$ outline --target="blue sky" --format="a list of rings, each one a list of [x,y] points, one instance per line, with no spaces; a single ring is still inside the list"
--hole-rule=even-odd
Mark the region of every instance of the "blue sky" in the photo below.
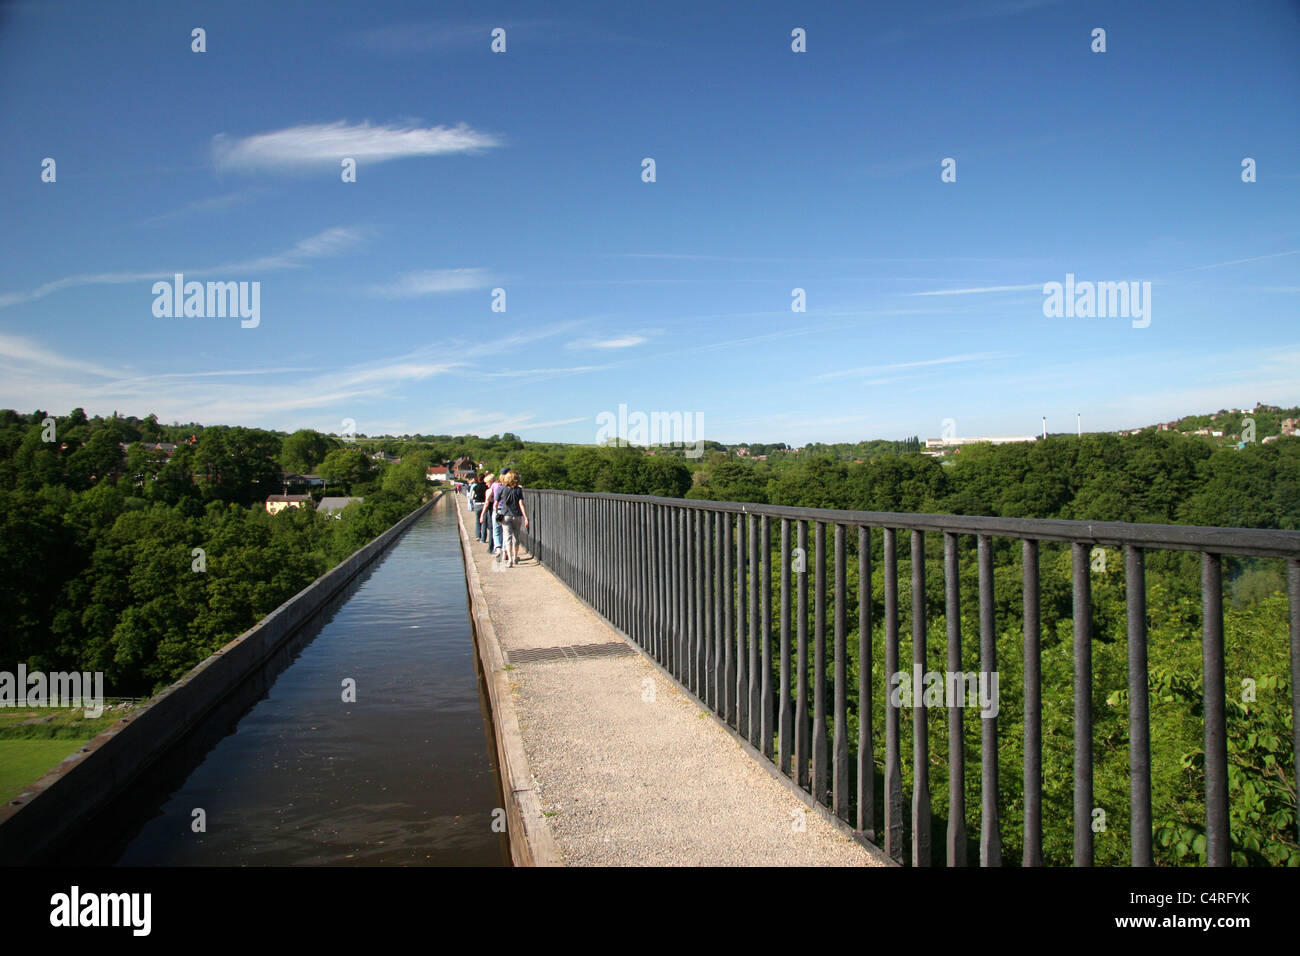
[[[0,12],[0,239],[0,407],[159,415],[159,419],[337,431],[351,418],[361,433],[519,433],[524,439],[593,442],[602,410],[679,411],[701,417],[706,437],[722,441],[843,441],[937,435],[948,417],[959,435],[1036,433],[1045,414],[1051,430],[1114,429],[1253,402],[1300,403],[1300,4],[1086,3],[1008,0],[889,4],[519,3],[69,3],[23,0]],[[1045,318],[1042,285],[1077,280],[1151,282],[1150,325],[1136,329],[1127,318]],[[260,320],[154,316],[153,282],[181,272],[187,280],[260,282]],[[357,159],[356,183],[342,183],[340,158]],[[1256,160],[1257,182],[1241,182],[1242,158]],[[957,182],[941,182],[943,158],[956,159]],[[493,28],[506,29],[506,52],[490,51]],[[206,53],[192,52],[192,28],[206,30]],[[805,29],[807,53],[791,51],[793,28]],[[506,312],[491,312],[492,288],[505,289]],[[806,290],[807,312],[792,312],[792,289]],[[1095,27],[1106,29],[1106,53],[1091,52]],[[56,182],[41,181],[43,158],[56,160]],[[641,181],[644,157],[655,159],[656,182]]]

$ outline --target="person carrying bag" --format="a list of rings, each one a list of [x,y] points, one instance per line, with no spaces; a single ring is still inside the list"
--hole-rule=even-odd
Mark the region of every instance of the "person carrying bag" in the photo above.
[[[520,529],[529,527],[523,490],[520,486],[518,474],[512,470],[504,476],[504,487],[497,493],[496,502],[497,516],[503,532],[503,546],[505,565],[508,569],[518,563]]]

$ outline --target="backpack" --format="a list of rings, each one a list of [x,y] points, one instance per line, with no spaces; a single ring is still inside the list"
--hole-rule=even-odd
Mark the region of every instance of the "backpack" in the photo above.
[[[522,489],[515,487],[505,487],[497,494],[497,508],[499,516],[506,517],[519,517],[519,512],[518,506],[523,497]]]

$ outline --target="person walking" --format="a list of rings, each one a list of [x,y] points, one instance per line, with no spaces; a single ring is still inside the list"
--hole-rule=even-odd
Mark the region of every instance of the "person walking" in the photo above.
[[[529,527],[523,492],[517,472],[510,470],[504,477],[504,487],[497,497],[497,513],[503,532],[505,567],[512,567],[518,562],[519,550],[519,535],[521,527],[525,529]]]
[[[502,541],[501,530],[496,510],[497,496],[504,487],[502,483],[494,480],[495,476],[489,474],[485,480],[488,485],[488,490],[485,497],[485,503],[481,518],[484,523],[485,529],[489,531],[488,547],[492,554],[498,554],[501,550]]]
[[[488,488],[482,473],[478,473],[473,478],[468,488],[469,506],[474,516],[476,539],[486,544],[487,538],[487,530],[484,524],[480,519],[485,503]]]

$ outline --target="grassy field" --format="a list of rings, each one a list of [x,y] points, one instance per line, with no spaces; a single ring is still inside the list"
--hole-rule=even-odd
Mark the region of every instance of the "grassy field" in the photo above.
[[[122,712],[107,713],[96,719],[85,719],[80,708],[6,708],[0,711],[0,803],[9,801],[121,716]]]

